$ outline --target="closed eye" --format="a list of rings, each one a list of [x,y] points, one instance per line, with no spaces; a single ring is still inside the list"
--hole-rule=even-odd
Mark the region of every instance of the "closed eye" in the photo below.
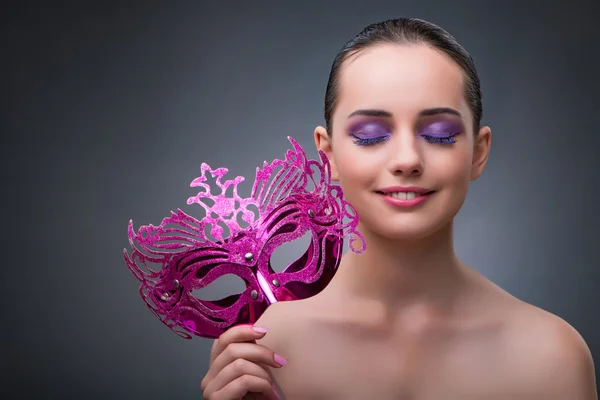
[[[455,140],[453,136],[441,137],[426,135],[421,135],[421,137],[429,143],[436,144],[450,145],[456,143],[456,138]]]
[[[371,138],[364,138],[358,137],[353,135],[354,139],[354,143],[361,146],[367,146],[374,145],[378,143],[380,143],[388,139],[389,136],[383,136]]]

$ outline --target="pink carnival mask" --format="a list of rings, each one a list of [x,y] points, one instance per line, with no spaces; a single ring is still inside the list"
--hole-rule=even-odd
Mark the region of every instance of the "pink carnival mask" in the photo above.
[[[128,236],[132,251],[130,256],[124,249],[125,263],[141,283],[140,294],[153,313],[177,334],[191,340],[191,334],[207,338],[216,338],[233,325],[254,323],[271,303],[308,298],[322,291],[336,273],[341,257],[344,237],[349,237],[350,250],[361,254],[365,249],[364,239],[357,230],[358,216],[355,209],[344,200],[341,187],[331,184],[329,163],[324,153],[319,151],[323,163],[307,159],[304,151],[293,138],[288,138],[294,149],[287,152],[285,160],[275,160],[257,171],[250,198],[241,198],[238,194],[238,184],[244,181],[243,177],[222,181],[228,170],[224,168],[213,170],[203,162],[201,169],[202,175],[191,182],[191,186],[202,188],[197,195],[188,199],[187,204],[197,203],[206,210],[205,217],[199,220],[179,210],[164,219],[159,226],[147,225],[135,232],[131,220],[128,226]],[[200,300],[191,292],[205,287],[226,274],[236,275],[246,283],[244,292],[214,301]],[[270,260],[274,250],[283,244],[297,239],[310,231],[313,237],[305,253],[279,273],[274,272]],[[212,194],[207,181],[207,171],[215,178],[220,193]],[[226,197],[226,191],[231,188],[234,196]],[[150,264],[158,265],[158,270],[151,269]]]

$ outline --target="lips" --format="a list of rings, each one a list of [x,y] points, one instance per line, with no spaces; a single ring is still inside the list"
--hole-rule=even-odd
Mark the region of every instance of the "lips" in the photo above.
[[[416,198],[422,196],[430,194],[435,192],[428,189],[417,187],[389,187],[376,191],[376,193],[386,196],[389,196],[401,200],[411,200]]]
[[[417,193],[419,192],[390,192],[388,193],[378,192],[383,195],[392,197],[401,200],[411,200],[418,197],[426,195],[434,192]]]
[[[415,187],[395,187],[391,188],[386,188],[375,192],[388,204],[393,207],[408,209],[418,206],[424,202],[435,192],[427,189]]]

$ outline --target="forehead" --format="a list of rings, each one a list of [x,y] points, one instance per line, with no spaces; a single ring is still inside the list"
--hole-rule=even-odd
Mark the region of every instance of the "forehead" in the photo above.
[[[338,109],[345,114],[359,108],[379,108],[388,110],[396,114],[407,114],[416,113],[424,108],[439,107],[450,107],[456,109],[465,115],[469,110],[464,97],[464,81],[462,69],[446,55],[425,45],[409,45],[383,44],[370,47],[347,59],[340,70],[340,79]]]

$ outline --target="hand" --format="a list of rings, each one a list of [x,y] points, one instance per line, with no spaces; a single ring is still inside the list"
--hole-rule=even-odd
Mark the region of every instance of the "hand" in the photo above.
[[[232,327],[221,335],[214,343],[211,351],[210,366],[209,370],[201,383],[201,389],[205,400],[229,400],[266,399],[277,400],[278,397],[272,385],[272,379],[266,368],[262,364],[276,368],[280,368],[287,363],[285,359],[266,347],[255,342],[265,336],[266,328],[243,325]]]

